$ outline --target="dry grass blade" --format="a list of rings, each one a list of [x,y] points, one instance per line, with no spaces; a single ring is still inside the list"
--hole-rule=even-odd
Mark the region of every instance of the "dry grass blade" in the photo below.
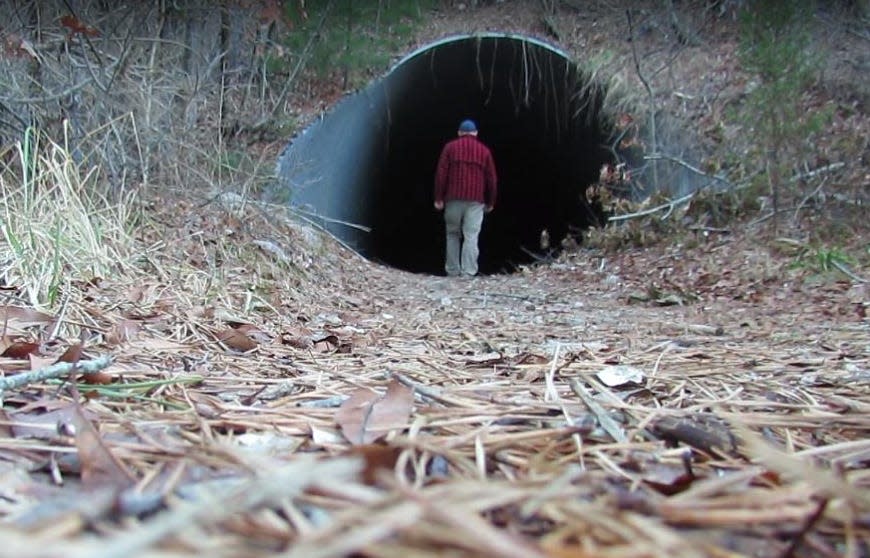
[[[5,262],[4,280],[8,284],[20,284],[26,288],[28,301],[35,306],[49,306],[57,302],[61,286],[72,280],[88,280],[96,276],[114,274],[120,266],[125,267],[134,255],[134,242],[130,233],[135,200],[131,194],[114,204],[99,195],[93,186],[94,170],[81,168],[68,149],[33,129],[28,129],[28,136],[18,146],[24,176],[13,176],[8,173],[0,173],[0,188],[4,210],[2,232],[0,239],[0,260]]]

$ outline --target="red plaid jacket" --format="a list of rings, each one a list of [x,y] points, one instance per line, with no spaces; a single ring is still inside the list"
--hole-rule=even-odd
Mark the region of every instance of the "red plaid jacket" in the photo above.
[[[456,200],[476,201],[491,206],[495,205],[497,190],[497,177],[494,161],[490,151],[482,142],[472,135],[463,135],[447,143],[441,153],[436,171],[435,184],[435,202]]]

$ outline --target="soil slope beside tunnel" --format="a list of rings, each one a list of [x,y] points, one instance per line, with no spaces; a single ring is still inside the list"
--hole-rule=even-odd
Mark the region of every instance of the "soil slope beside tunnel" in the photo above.
[[[499,176],[499,196],[496,210],[486,218],[480,241],[480,268],[482,273],[508,272],[539,257],[541,232],[546,229],[553,247],[567,235],[582,230],[601,218],[585,203],[584,188],[597,179],[601,164],[611,160],[607,133],[599,115],[603,91],[587,82],[573,63],[561,52],[529,37],[489,35],[450,38],[424,47],[405,58],[384,78],[346,99],[292,142],[279,161],[279,174],[293,204],[308,209],[326,228],[367,257],[408,271],[440,274],[443,270],[443,224],[441,214],[433,210],[433,177],[441,146],[455,135],[460,120],[474,118],[480,130],[479,137],[492,149]]]

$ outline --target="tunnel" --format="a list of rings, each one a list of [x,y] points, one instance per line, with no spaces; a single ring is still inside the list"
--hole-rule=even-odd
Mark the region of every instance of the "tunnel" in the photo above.
[[[530,37],[491,34],[447,38],[419,49],[399,61],[387,75],[348,97],[293,138],[278,160],[276,189],[282,200],[371,260],[415,273],[444,274],[444,216],[433,208],[434,175],[440,150],[455,135],[462,119],[473,119],[479,128],[479,137],[492,151],[498,175],[498,199],[495,210],[486,216],[479,240],[481,274],[507,273],[548,256],[568,236],[577,236],[600,221],[602,215],[586,203],[585,188],[597,180],[602,164],[613,161],[607,124],[602,112],[603,92],[562,51]],[[549,247],[542,243],[542,236],[549,238]]]

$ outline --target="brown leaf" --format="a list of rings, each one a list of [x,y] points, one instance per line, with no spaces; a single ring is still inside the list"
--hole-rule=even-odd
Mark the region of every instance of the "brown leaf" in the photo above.
[[[135,285],[131,287],[127,294],[127,300],[132,303],[136,304],[140,303],[143,299],[146,286],[142,285]]]
[[[59,363],[63,362],[75,364],[79,362],[81,359],[83,351],[83,346],[80,342],[76,344],[72,345],[54,362]]]
[[[252,324],[245,323],[241,323],[234,327],[238,331],[243,333],[259,344],[264,344],[272,342],[272,336],[267,332]]]
[[[0,319],[5,327],[12,329],[24,329],[38,325],[46,325],[54,322],[54,317],[50,315],[30,308],[11,306],[0,307]]]
[[[256,349],[258,345],[256,342],[243,332],[232,328],[228,328],[219,334],[218,337],[219,341],[230,350],[241,352],[248,352]]]
[[[382,396],[371,390],[363,388],[356,391],[340,406],[335,418],[344,436],[353,444],[368,444],[384,437],[391,430],[405,426],[411,413],[413,405],[413,390],[394,379],[388,386],[386,393]]]
[[[282,335],[282,344],[289,345],[296,348],[303,349],[310,349],[314,346],[313,332],[309,329],[301,326],[288,329]]]
[[[0,346],[4,348],[0,356],[20,360],[26,360],[30,354],[38,353],[41,346],[39,343],[20,341],[14,341],[4,337],[0,341]]]
[[[8,424],[12,422],[8,414],[4,409],[0,408],[0,421],[4,422],[0,426],[0,438],[13,438],[13,432],[12,427]]]
[[[11,427],[12,435],[17,438],[29,438],[50,440],[57,439],[60,424],[74,424],[74,406],[64,402],[63,406],[53,407],[35,405],[32,410],[25,408],[15,410],[10,412],[10,418],[13,423]]]
[[[95,385],[104,385],[112,383],[113,377],[105,371],[97,371],[99,372],[88,374],[83,374],[78,377],[78,381],[88,384]],[[78,343],[69,347],[54,363],[66,362],[67,363],[77,364],[81,359],[83,355],[83,343]]]
[[[111,384],[114,380],[113,376],[104,370],[103,370],[92,373],[79,375],[78,381],[85,384],[96,385],[104,385]]]
[[[672,495],[681,492],[690,486],[696,477],[681,464],[673,464],[657,463],[645,467],[643,478],[644,483],[650,486],[659,492],[666,495]]]
[[[99,33],[96,29],[85,24],[75,16],[71,15],[66,15],[60,18],[60,21],[63,26],[69,29],[70,35],[81,34],[92,37],[99,36]]]
[[[84,486],[94,488],[108,486],[119,488],[127,488],[133,483],[134,479],[128,470],[110,451],[94,426],[84,415],[83,409],[75,403],[72,419],[75,430],[75,440],[81,466],[81,479]]]
[[[124,343],[136,337],[141,329],[140,322],[128,319],[122,319],[112,327],[106,335],[106,342],[110,345],[116,346]]]
[[[340,346],[339,340],[337,336],[332,334],[329,334],[318,339],[314,340],[313,347],[316,351],[324,353],[333,351]]]
[[[380,471],[392,471],[395,467],[402,450],[401,448],[389,446],[384,444],[367,444],[354,446],[347,452],[350,455],[363,457],[364,467],[362,473],[363,482],[368,485],[376,485]]]

